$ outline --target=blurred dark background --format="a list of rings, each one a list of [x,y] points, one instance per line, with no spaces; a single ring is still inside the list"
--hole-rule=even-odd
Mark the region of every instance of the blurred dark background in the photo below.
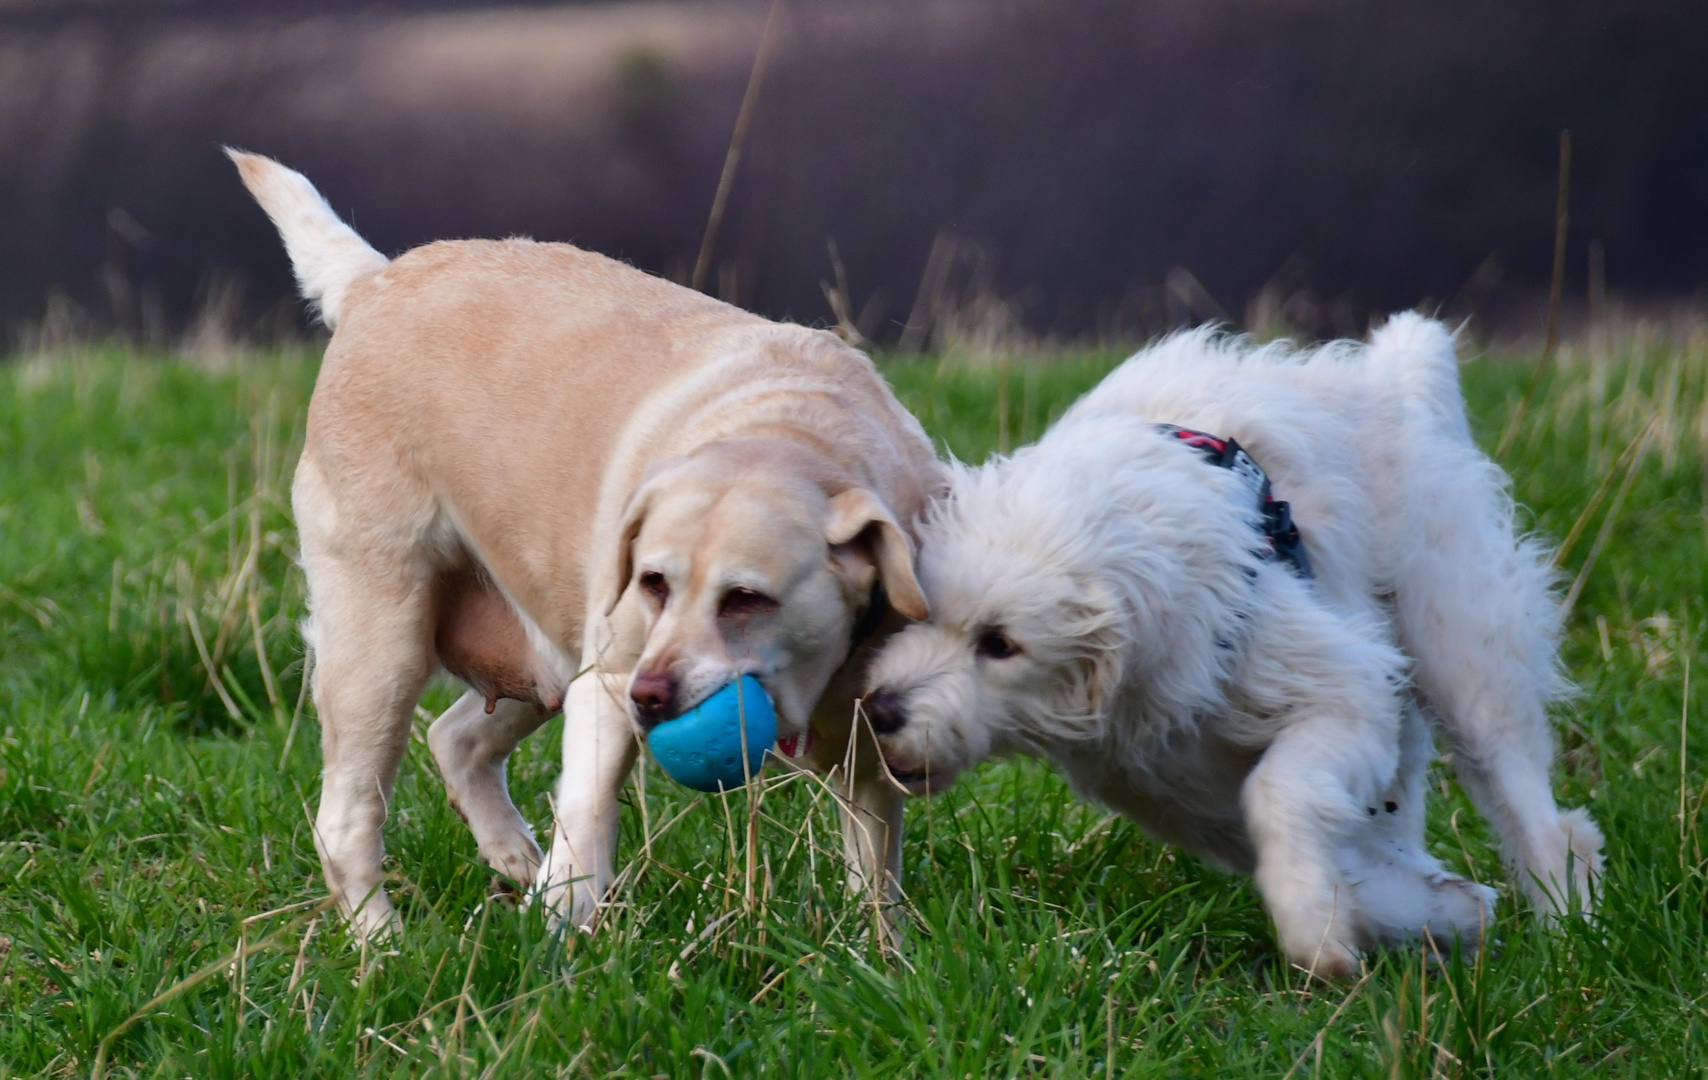
[[[1595,271],[1629,301],[1694,305],[1708,268],[1708,3],[1685,0],[787,0],[707,288],[766,315],[833,322],[824,284],[841,281],[847,320],[872,340],[920,345],[944,312],[1042,336],[1135,338],[1202,317],[1283,321],[1308,334],[1360,333],[1371,313],[1427,302],[1492,328],[1533,326],[1552,260],[1559,131],[1575,137],[1567,297],[1582,298]],[[305,0],[0,0],[0,318],[16,340],[67,328],[162,343],[210,317],[241,336],[287,335],[303,325],[279,242],[216,148],[223,142],[267,153],[306,173],[377,248],[393,253],[433,238],[522,234],[572,242],[687,280],[769,4],[676,0],[541,5]]]

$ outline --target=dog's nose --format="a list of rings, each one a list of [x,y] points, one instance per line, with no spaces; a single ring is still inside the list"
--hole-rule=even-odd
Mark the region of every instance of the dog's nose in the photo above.
[[[631,684],[630,695],[642,722],[649,727],[667,719],[672,715],[676,688],[674,680],[666,673],[642,673],[636,675]]]
[[[886,689],[881,689],[865,696],[863,700],[864,711],[876,735],[890,735],[900,730],[906,722],[901,696],[893,691]]]

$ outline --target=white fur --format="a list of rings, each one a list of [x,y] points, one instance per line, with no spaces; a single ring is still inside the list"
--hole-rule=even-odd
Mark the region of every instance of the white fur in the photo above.
[[[346,294],[353,284],[383,269],[389,261],[342,221],[310,181],[301,174],[268,159],[226,147],[225,152],[242,172],[252,193],[281,234],[303,297],[315,304],[326,327],[335,328],[341,315]]]
[[[1340,341],[1306,353],[1199,330],[1172,337],[1130,359],[1076,405],[1035,445],[977,468],[961,466],[923,524],[919,575],[934,617],[894,637],[873,666],[869,687],[889,694],[902,726],[880,740],[888,760],[916,791],[937,790],[990,754],[1025,753],[1050,758],[1077,789],[1218,866],[1254,875],[1290,959],[1319,973],[1355,970],[1361,949],[1431,933],[1476,944],[1492,908],[1492,891],[1446,873],[1423,845],[1423,780],[1435,726],[1447,736],[1458,778],[1495,829],[1525,891],[1551,915],[1586,905],[1602,839],[1586,813],[1558,811],[1548,782],[1553,743],[1544,705],[1568,689],[1555,656],[1559,613],[1545,547],[1516,533],[1505,475],[1471,441],[1461,401],[1452,336],[1440,323],[1403,313],[1361,344]],[[1271,477],[1276,498],[1289,500],[1317,575],[1311,582],[1259,554],[1258,508],[1235,476],[1153,426],[1162,421],[1236,439]],[[1022,650],[1008,659],[978,653],[980,638],[998,629]]]

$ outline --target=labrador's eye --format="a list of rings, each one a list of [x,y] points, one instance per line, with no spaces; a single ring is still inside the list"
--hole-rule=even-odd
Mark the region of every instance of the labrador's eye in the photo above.
[[[719,618],[732,617],[747,617],[774,612],[780,607],[779,603],[774,599],[756,591],[744,588],[734,588],[725,593],[720,602],[718,614]]]
[[[998,660],[1007,659],[1022,651],[1002,630],[993,628],[982,634],[977,640],[975,649],[978,656],[989,659]]]
[[[649,571],[641,574],[638,579],[638,584],[643,592],[662,607],[668,600],[670,593],[669,585],[661,573],[654,571]]]

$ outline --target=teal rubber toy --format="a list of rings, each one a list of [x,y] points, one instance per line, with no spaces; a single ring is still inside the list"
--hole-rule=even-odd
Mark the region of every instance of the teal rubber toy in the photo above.
[[[761,771],[767,751],[775,745],[776,721],[773,703],[757,679],[745,674],[683,714],[654,727],[646,738],[653,757],[669,777],[686,787],[703,792],[738,789]],[[742,754],[745,726],[746,768]]]

